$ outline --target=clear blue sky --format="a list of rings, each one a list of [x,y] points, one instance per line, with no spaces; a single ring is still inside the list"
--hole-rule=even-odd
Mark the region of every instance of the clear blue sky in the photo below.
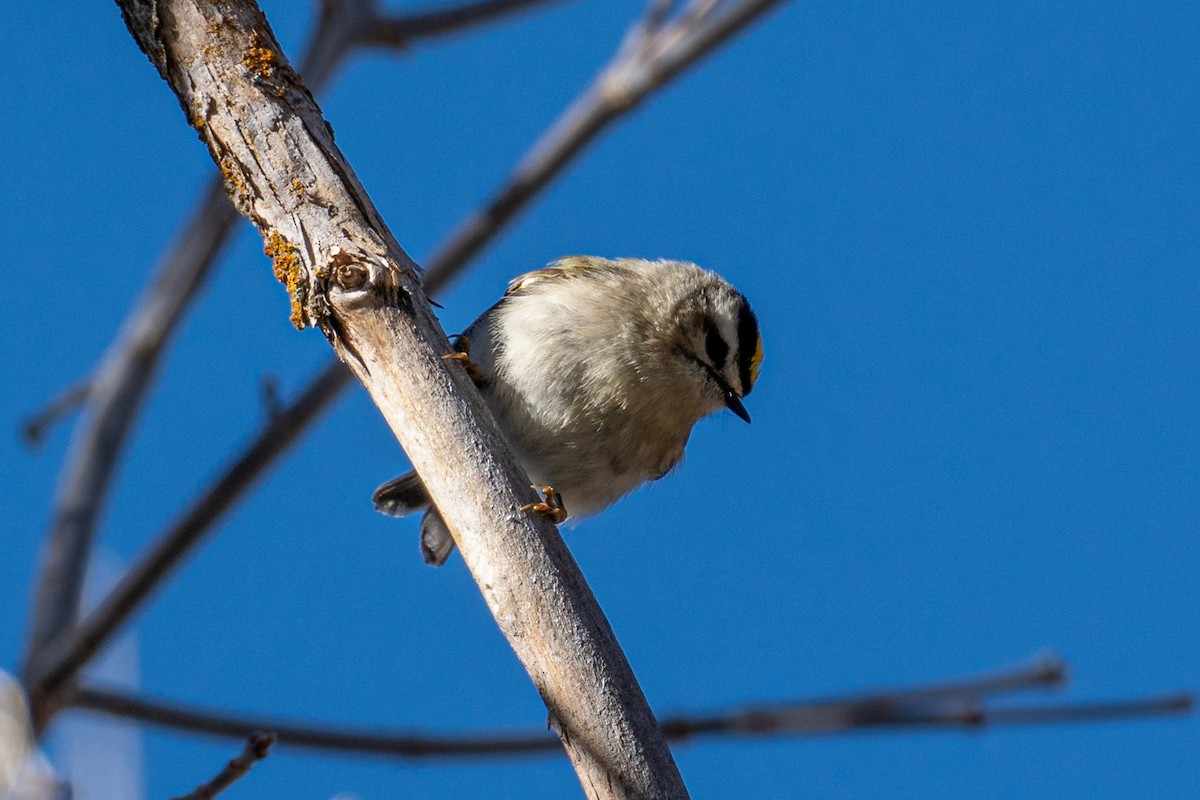
[[[1200,687],[1200,58],[1197,4],[1089,2],[1000,4],[793,2],[609,133],[441,298],[445,328],[459,331],[513,275],[576,252],[690,259],[726,274],[756,305],[767,346],[762,380],[749,400],[751,427],[726,414],[698,426],[683,469],[567,535],[656,710],[709,709],[759,699],[826,695],[983,671],[1053,648],[1073,665],[1069,699],[1103,699]],[[165,697],[266,714],[443,731],[542,725],[545,709],[495,627],[459,559],[441,571],[420,564],[413,523],[376,516],[369,491],[406,465],[378,413],[356,389],[230,519],[138,620],[143,689]],[[0,353],[4,539],[0,563],[0,668],[19,664],[33,567],[68,432],[60,428],[36,454],[18,446],[17,422],[96,361],[212,169],[207,154],[109,2],[61,2],[54,11],[13,3],[1,34],[8,187],[0,223],[9,266],[8,337]],[[588,0],[406,55],[359,57],[322,102],[340,143],[401,242],[419,260],[485,195],[609,54],[641,3]],[[676,748],[681,769],[696,798],[1188,798],[1200,783],[1200,741],[1195,718],[973,733],[897,733],[805,740],[706,742]],[[184,327],[124,462],[102,535],[106,549],[128,560],[262,423],[259,383],[271,374],[293,393],[329,355],[319,334],[289,328],[285,296],[247,225]],[[328,798],[575,797],[579,790],[565,759],[413,764],[280,750],[227,796]],[[148,797],[179,795],[213,773],[237,746],[154,732],[145,738]],[[292,54],[308,29],[309,3],[268,2],[266,12]]]

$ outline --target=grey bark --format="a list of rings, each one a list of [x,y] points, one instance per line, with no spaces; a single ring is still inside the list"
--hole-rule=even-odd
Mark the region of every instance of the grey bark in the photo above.
[[[380,408],[443,515],[493,615],[542,696],[588,796],[599,798],[680,798],[688,796],[663,737],[608,624],[554,526],[518,509],[536,498],[464,372],[440,357],[452,351],[424,296],[415,265],[394,239],[339,150],[310,93],[288,66],[262,13],[253,2],[121,1],[130,31],[177,95],[182,109],[208,146],[237,208],[261,230],[277,274],[291,292],[294,324],[319,326]]]

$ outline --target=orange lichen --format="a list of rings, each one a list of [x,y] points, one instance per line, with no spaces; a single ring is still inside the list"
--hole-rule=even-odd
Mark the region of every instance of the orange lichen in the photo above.
[[[227,187],[227,193],[232,194],[238,203],[245,204],[249,202],[249,191],[236,161],[227,155],[220,158],[218,162],[218,168]]]
[[[245,67],[261,77],[267,78],[272,76],[279,64],[279,58],[276,52],[264,42],[263,37],[256,31],[251,31],[249,47],[244,51],[242,62]]]
[[[275,278],[285,285],[291,300],[291,322],[298,330],[308,327],[309,319],[305,309],[305,300],[307,293],[304,271],[295,247],[284,238],[278,231],[272,230],[269,234],[264,245],[265,254],[272,259]]]

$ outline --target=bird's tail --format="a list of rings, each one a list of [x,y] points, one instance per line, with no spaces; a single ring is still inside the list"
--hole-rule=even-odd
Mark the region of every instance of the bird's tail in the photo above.
[[[372,497],[376,510],[387,515],[402,517],[423,509],[425,513],[420,526],[421,541],[420,546],[425,563],[435,566],[441,566],[447,561],[455,547],[455,543],[439,513],[432,505],[423,483],[414,471],[386,482],[375,490]]]
[[[409,472],[380,485],[372,495],[372,500],[378,512],[392,516],[402,517],[429,507],[430,499],[422,482],[416,472]]]

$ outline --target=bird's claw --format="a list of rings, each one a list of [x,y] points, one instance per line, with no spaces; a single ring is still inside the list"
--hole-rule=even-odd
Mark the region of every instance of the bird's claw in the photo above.
[[[480,366],[470,358],[470,339],[464,335],[458,334],[453,336],[455,352],[443,355],[442,359],[461,363],[468,376],[477,388],[482,388],[484,384],[484,379]]]
[[[541,515],[549,516],[556,525],[566,521],[569,515],[561,497],[551,485],[537,483],[530,486],[544,495],[544,501],[529,503],[520,506],[520,511],[527,511]]]

